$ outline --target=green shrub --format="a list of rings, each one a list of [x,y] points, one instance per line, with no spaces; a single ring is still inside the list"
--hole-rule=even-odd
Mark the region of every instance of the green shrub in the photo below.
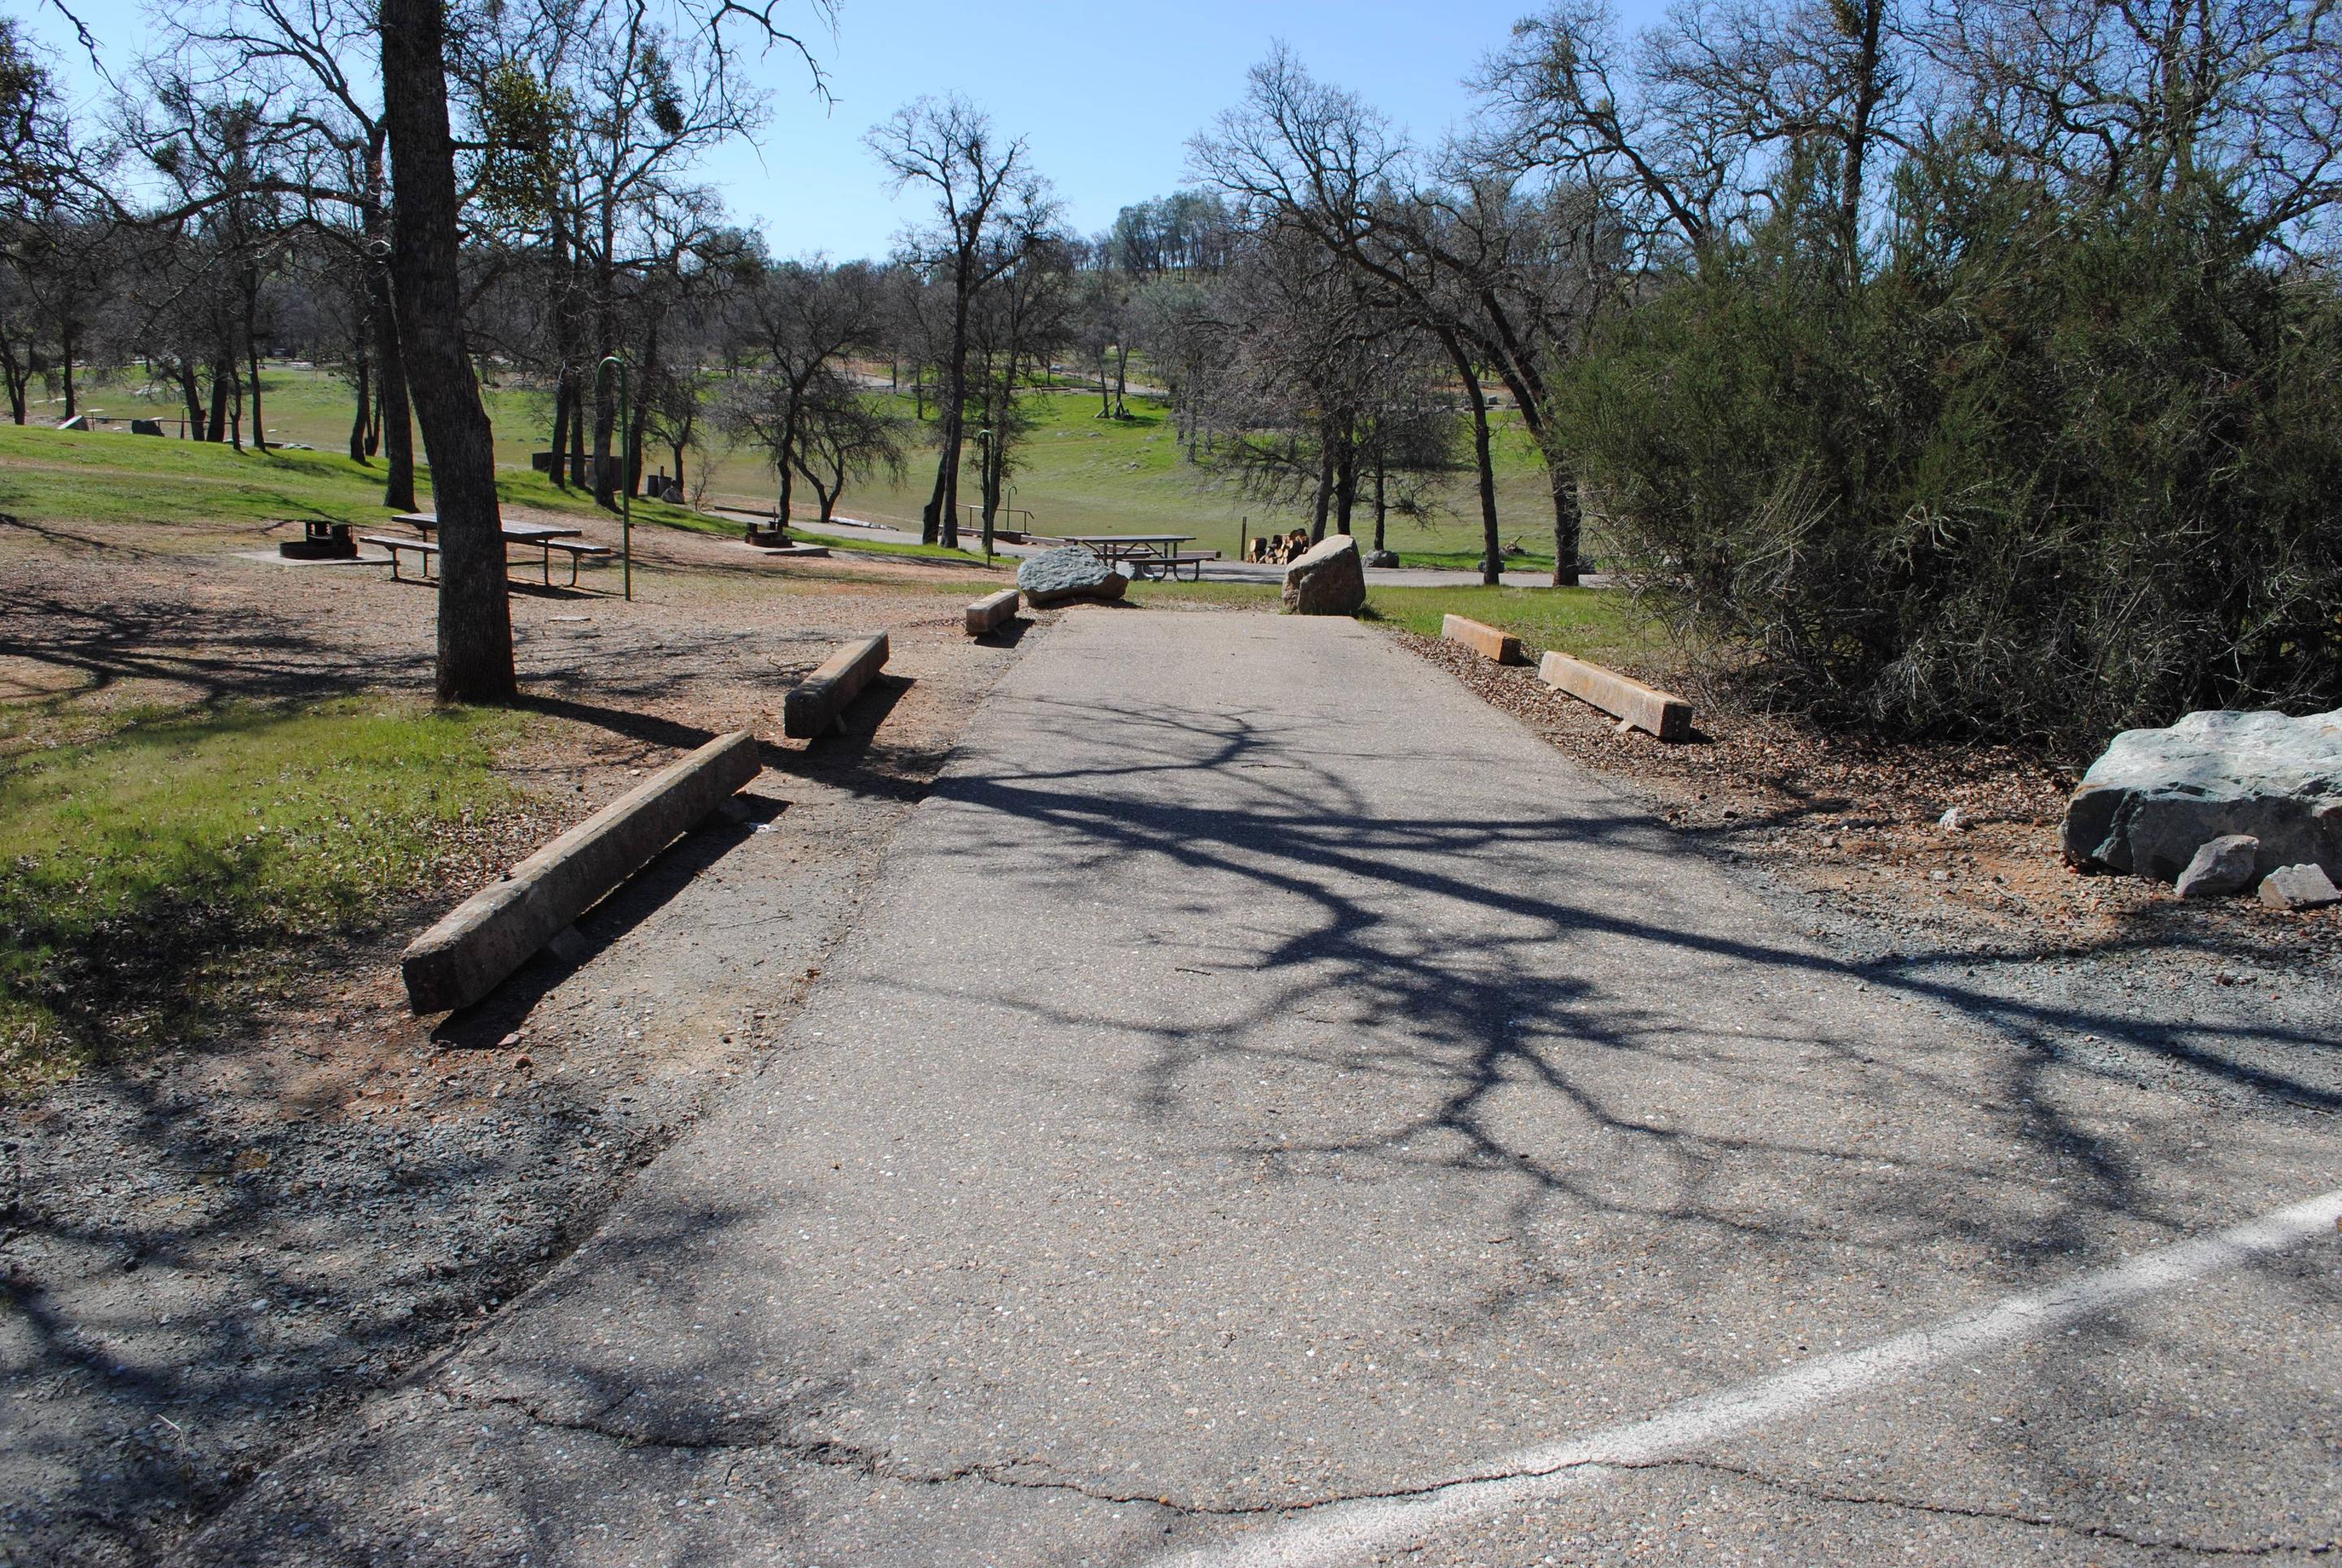
[[[1777,699],[1837,723],[2037,740],[2093,751],[2112,730],[2207,706],[2330,707],[2342,699],[2342,303],[2324,275],[2282,272],[2235,236],[2241,226],[2217,196],[2076,209],[1946,155],[1911,160],[1901,177],[1894,231],[1867,276],[1849,287],[1787,221],[1687,273],[1607,326],[1565,373],[1560,409],[1592,511],[1601,514],[1635,583],[1702,644],[1746,649],[1748,674]]]

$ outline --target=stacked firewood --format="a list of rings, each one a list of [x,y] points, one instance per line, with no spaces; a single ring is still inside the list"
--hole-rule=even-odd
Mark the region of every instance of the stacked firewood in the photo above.
[[[1311,547],[1306,530],[1296,528],[1283,536],[1265,536],[1253,538],[1248,542],[1246,558],[1255,563],[1286,565],[1296,559]]]

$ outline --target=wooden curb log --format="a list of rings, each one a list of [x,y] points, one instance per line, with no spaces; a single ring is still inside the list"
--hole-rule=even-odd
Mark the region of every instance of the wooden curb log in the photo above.
[[[1542,681],[1622,719],[1626,724],[1670,742],[1688,739],[1692,732],[1692,707],[1686,700],[1599,666],[1557,652],[1546,653],[1538,672]]]
[[[826,661],[786,695],[784,705],[784,734],[789,738],[811,739],[826,732],[889,658],[887,634],[880,633],[845,644]]]
[[[1518,638],[1471,618],[1450,614],[1443,617],[1442,639],[1456,642],[1496,662],[1511,666],[1527,663]]]
[[[595,903],[761,771],[755,737],[742,730],[707,743],[556,838],[496,882],[460,905],[406,948],[401,965],[411,1007],[417,1015],[465,1007],[481,999]]]
[[[1016,615],[1019,606],[1019,592],[1014,588],[1006,588],[969,604],[965,611],[965,628],[967,635],[979,638],[1005,624]]]

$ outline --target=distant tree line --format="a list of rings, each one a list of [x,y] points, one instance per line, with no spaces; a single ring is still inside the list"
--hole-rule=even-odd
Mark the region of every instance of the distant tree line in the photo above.
[[[1030,389],[1088,386],[1109,421],[1154,395],[1199,475],[1326,534],[1427,515],[1466,481],[1491,582],[1501,566],[1497,447],[1517,438],[1543,470],[1557,586],[1576,581],[1587,528],[1632,589],[1776,699],[1835,721],[2075,740],[2200,703],[2342,701],[2342,312],[2332,269],[2342,177],[2342,57],[2323,1],[1717,0],[1626,38],[1596,0],[1570,0],[1522,22],[1476,74],[1476,112],[1456,134],[1421,144],[1279,48],[1251,73],[1245,97],[1189,144],[1196,186],[1125,207],[1105,233],[1075,235],[1026,145],[957,95],[912,102],[865,138],[886,179],[928,208],[892,256],[861,262],[773,256],[694,175],[706,151],[763,123],[733,64],[741,42],[810,53],[766,10],[696,0],[210,0],[158,13],[155,45],[109,118],[72,124],[48,61],[0,19],[0,386],[18,423],[38,396],[79,411],[87,366],[125,367],[171,392],[194,438],[266,446],[265,357],[292,352],[340,373],[350,389],[349,455],[382,467],[385,500],[411,508],[419,426],[448,543],[441,688],[475,698],[510,689],[482,375],[540,389],[549,475],[612,505],[654,465],[704,486],[711,433],[767,454],[777,521],[932,451],[922,535],[956,544],[964,514],[997,518],[1032,427]],[[611,357],[624,359],[638,419],[620,425]]]
[[[1572,0],[1522,22],[1476,77],[1481,112],[1440,146],[1415,147],[1356,97],[1315,80],[1282,49],[1253,72],[1248,96],[1192,146],[1246,236],[1220,283],[1161,307],[1177,318],[1156,352],[1193,379],[1191,419],[1222,426],[1276,480],[1346,519],[1351,480],[1412,373],[1463,395],[1493,578],[1496,548],[1487,393],[1501,387],[1547,467],[1559,581],[1571,580],[1584,520],[1636,591],[1773,699],[1837,723],[2019,737],[2094,749],[2110,729],[2215,703],[2330,707],[2342,699],[2342,306],[2333,268],[2342,179],[2342,18],[2327,4],[2249,0],[2213,8],[2171,0],[1717,0],[1625,39],[1598,0]]]

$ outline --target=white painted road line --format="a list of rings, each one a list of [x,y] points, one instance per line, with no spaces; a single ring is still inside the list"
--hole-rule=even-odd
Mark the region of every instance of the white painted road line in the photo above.
[[[1686,1402],[1654,1417],[1495,1459],[1474,1473],[1409,1495],[1328,1503],[1287,1514],[1255,1535],[1157,1558],[1161,1568],[1297,1568],[1358,1563],[1365,1553],[1419,1538],[1437,1527],[1559,1493],[1604,1465],[1632,1466],[1663,1461],[1765,1423],[1837,1402],[1869,1387],[1923,1372],[1948,1360],[1981,1353],[2276,1252],[2342,1225],[2342,1191],[2336,1191],[2204,1237],[2087,1273],[2046,1291],[2017,1296],[1929,1328],[1910,1331],[1859,1351],[1822,1357],[1780,1373]]]

